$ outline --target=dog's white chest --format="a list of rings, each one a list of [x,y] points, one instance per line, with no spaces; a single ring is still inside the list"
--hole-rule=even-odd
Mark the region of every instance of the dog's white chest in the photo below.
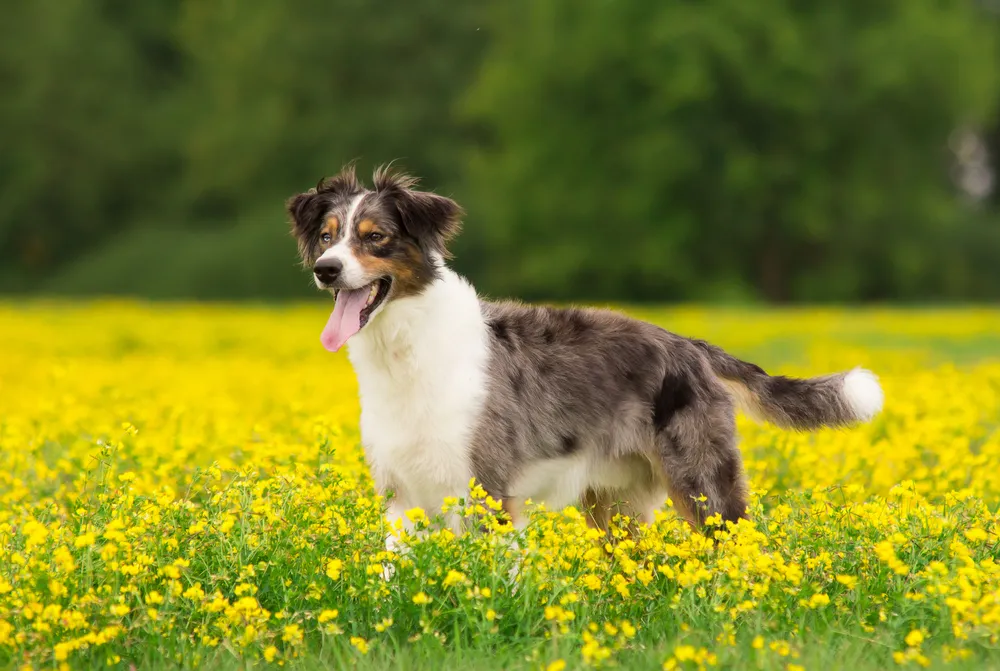
[[[350,342],[350,358],[357,374],[362,407],[360,427],[366,454],[377,486],[394,488],[404,505],[436,510],[445,496],[461,495],[471,476],[469,445],[486,397],[487,338],[478,300],[457,277],[433,284],[422,296],[396,301]]]
[[[358,371],[362,410],[360,426],[363,440],[373,470],[391,475],[391,481],[405,489],[426,490],[465,484],[469,477],[468,445],[482,404],[472,388],[473,379],[443,375],[438,370],[433,379],[404,377],[374,373],[362,374]]]

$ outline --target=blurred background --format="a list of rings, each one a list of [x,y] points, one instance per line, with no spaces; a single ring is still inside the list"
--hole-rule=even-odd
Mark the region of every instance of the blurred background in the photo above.
[[[995,179],[1000,160],[999,2],[995,0],[675,0],[668,2],[609,0],[285,0],[278,2],[179,0],[34,0],[4,3],[0,44],[0,293],[265,300],[321,298],[298,263],[283,208],[284,200],[355,159],[363,176],[390,159],[422,177],[425,187],[460,200],[468,212],[453,264],[487,293],[535,300],[789,302],[968,302],[1000,298],[1000,202]]]

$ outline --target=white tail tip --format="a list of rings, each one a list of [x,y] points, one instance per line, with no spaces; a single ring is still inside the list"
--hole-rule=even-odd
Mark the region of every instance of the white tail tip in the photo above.
[[[883,391],[875,374],[863,368],[857,368],[848,372],[844,378],[843,385],[843,395],[858,420],[866,421],[870,420],[881,411],[884,401]]]

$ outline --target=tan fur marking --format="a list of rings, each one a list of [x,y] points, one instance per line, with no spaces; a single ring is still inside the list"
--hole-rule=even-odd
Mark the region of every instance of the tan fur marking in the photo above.
[[[508,516],[512,524],[516,527],[521,520],[518,511],[518,507],[515,501],[510,498],[505,498],[501,500],[502,509]]]
[[[718,378],[719,380],[733,398],[737,406],[747,414],[747,416],[756,421],[766,421],[766,418],[757,400],[747,387],[741,381],[722,378]]]
[[[421,266],[418,259],[412,258],[420,252],[414,248],[408,251],[407,258],[381,258],[369,255],[359,255],[358,260],[368,275],[380,277],[388,276],[392,278],[395,298],[417,294],[425,286],[427,279],[420,272]]]
[[[588,526],[599,530],[603,532],[607,532],[610,520],[609,511],[611,503],[609,497],[589,487],[583,495],[581,502],[585,515],[585,520]]]
[[[666,479],[668,486],[668,491],[675,513],[690,525],[694,529],[699,529],[702,515],[699,514],[696,501],[685,497],[684,493],[675,486],[669,476]]]
[[[362,238],[372,232],[379,230],[374,221],[366,218],[359,222],[357,228],[359,236]]]
[[[326,232],[330,233],[332,237],[336,237],[339,226],[339,219],[335,216],[331,216],[326,220],[325,231]]]
[[[619,539],[612,530],[612,524],[629,536],[636,537],[639,533],[639,525],[643,520],[639,518],[646,515],[637,511],[632,503],[627,501],[620,501],[613,495],[607,492],[588,488],[581,498],[585,521],[588,526],[604,533],[605,539],[616,545]],[[628,517],[628,523],[613,520],[619,513]],[[651,519],[646,523],[652,523]]]

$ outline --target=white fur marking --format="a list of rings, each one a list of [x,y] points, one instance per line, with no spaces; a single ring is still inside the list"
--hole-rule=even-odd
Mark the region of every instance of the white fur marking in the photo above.
[[[872,419],[883,408],[884,396],[877,377],[870,371],[860,368],[856,368],[848,372],[844,379],[842,392],[845,399],[850,406],[856,418],[865,421]]]
[[[396,489],[395,512],[421,506],[431,518],[439,512],[444,496],[464,497],[472,472],[468,449],[487,394],[488,331],[475,290],[462,278],[448,269],[441,269],[441,277],[416,296],[401,298],[383,304],[365,327],[348,341],[349,356],[357,375],[362,410],[360,424],[362,439],[375,482],[379,490]],[[449,519],[449,525],[460,529],[461,519]]]
[[[345,233],[345,240],[349,237],[352,227],[351,225],[360,205],[368,194],[364,192],[355,197],[352,201],[348,209],[344,224],[347,227]]]
[[[648,478],[648,464],[642,459],[609,459],[601,453],[606,451],[593,444],[584,444],[578,453],[573,456],[540,460],[524,465],[520,474],[510,485],[510,495],[522,508],[526,499],[545,504],[549,510],[559,510],[570,505],[579,506],[587,490],[624,492],[634,490],[633,484]],[[661,504],[666,497],[665,493],[656,504]]]
[[[559,510],[569,505],[576,505],[589,484],[591,467],[590,460],[582,450],[579,454],[569,457],[541,460],[524,466],[520,475],[510,486],[510,496],[522,506],[525,499],[531,499],[536,502],[543,503],[551,510]]]
[[[353,232],[353,220],[360,206],[367,194],[362,192],[352,200],[342,226],[344,232],[342,238],[334,245],[325,251],[318,259],[333,258],[339,259],[343,265],[340,278],[348,287],[359,288],[375,279],[368,277],[360,263],[350,248],[350,242]],[[323,287],[316,278],[317,287]]]

